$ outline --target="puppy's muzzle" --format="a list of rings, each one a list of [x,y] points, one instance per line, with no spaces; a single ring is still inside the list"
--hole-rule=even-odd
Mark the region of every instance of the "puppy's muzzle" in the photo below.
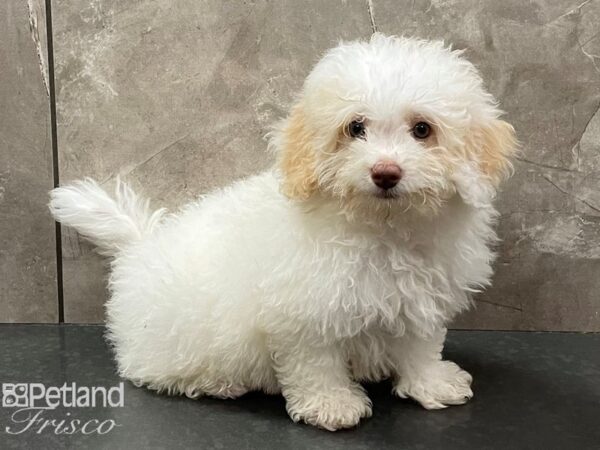
[[[397,185],[401,179],[403,174],[402,170],[396,163],[389,161],[380,161],[373,166],[371,170],[371,178],[374,184],[380,188],[386,190],[391,189]]]

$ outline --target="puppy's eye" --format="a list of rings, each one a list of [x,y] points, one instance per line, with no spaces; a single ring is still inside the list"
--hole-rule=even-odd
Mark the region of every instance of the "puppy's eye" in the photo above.
[[[412,132],[413,136],[417,139],[418,139],[422,140],[428,138],[431,133],[431,127],[428,123],[424,122],[419,122],[413,127]]]
[[[364,122],[356,120],[351,122],[348,126],[348,133],[351,137],[355,138],[359,138],[364,137],[365,133],[365,126]]]

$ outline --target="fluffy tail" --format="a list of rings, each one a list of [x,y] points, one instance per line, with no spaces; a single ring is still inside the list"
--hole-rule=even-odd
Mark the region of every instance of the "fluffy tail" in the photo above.
[[[124,248],[130,243],[140,239],[145,235],[151,232],[153,228],[160,220],[166,210],[162,209],[150,214],[148,200],[138,198],[131,188],[117,179],[114,200],[93,180],[88,178],[69,185],[53,189],[50,193],[50,202],[49,207],[52,214],[57,221],[74,228],[83,236],[96,245],[99,253],[108,256],[113,256]]]

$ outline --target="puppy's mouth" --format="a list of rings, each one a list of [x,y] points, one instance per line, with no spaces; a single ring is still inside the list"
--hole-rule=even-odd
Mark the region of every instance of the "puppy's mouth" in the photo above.
[[[381,199],[385,199],[390,200],[397,199],[399,196],[399,192],[398,192],[394,189],[387,190],[383,189],[378,189],[375,193],[375,197]]]

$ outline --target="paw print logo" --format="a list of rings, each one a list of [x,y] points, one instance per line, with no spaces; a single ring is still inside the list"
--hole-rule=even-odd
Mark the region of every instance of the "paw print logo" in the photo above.
[[[16,384],[10,383],[3,383],[2,388],[2,407],[29,407],[28,397],[28,393],[27,384],[21,383]]]

